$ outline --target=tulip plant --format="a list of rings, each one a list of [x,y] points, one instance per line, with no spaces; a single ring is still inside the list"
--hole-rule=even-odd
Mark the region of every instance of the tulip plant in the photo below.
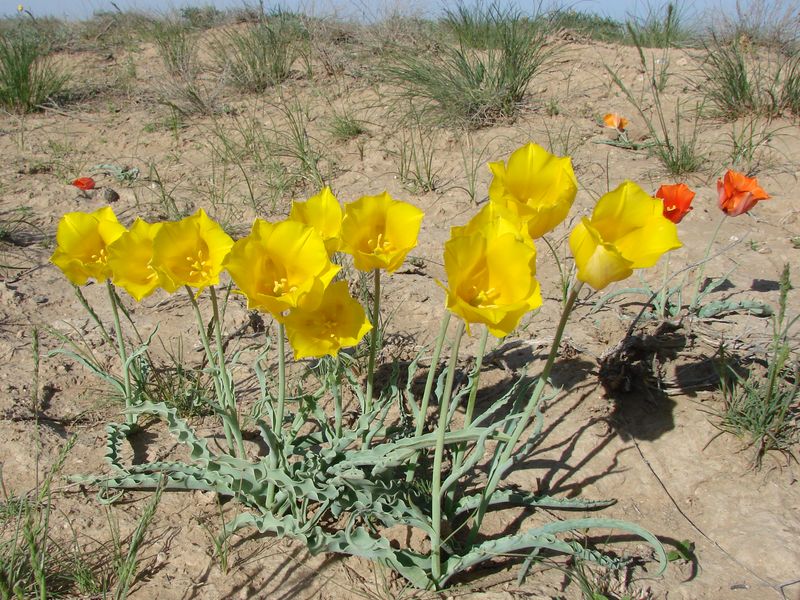
[[[483,411],[475,411],[481,365],[488,335],[503,338],[515,329],[524,315],[543,304],[536,274],[536,242],[566,219],[578,189],[570,158],[556,157],[529,143],[503,161],[488,165],[494,175],[487,205],[466,225],[453,228],[443,250],[447,280],[441,283],[446,307],[421,398],[410,388],[423,356],[411,362],[404,387],[396,364],[388,385],[378,390],[373,379],[380,332],[381,277],[398,269],[417,242],[423,212],[384,193],[341,206],[328,188],[303,203],[294,203],[288,220],[276,223],[256,219],[249,234],[235,242],[202,210],[177,222],[148,224],[138,219],[126,230],[107,207],[91,213],[67,213],[60,222],[53,261],[77,287],[91,278],[107,283],[123,372],[120,377],[107,375],[124,395],[126,423],[108,425],[107,455],[113,474],[83,478],[105,489],[153,488],[206,490],[233,497],[248,509],[224,526],[223,538],[245,526],[303,541],[311,552],[335,552],[367,557],[388,566],[419,588],[445,589],[456,575],[505,553],[537,558],[541,552],[560,553],[613,566],[623,560],[583,546],[575,533],[591,528],[619,529],[638,535],[652,545],[663,569],[667,557],[655,536],[632,523],[601,518],[555,520],[507,535],[487,537],[484,525],[487,514],[511,506],[539,509],[597,510],[613,501],[556,498],[503,485],[508,473],[541,441],[543,401],[556,393],[547,384],[567,322],[584,283],[598,290],[655,264],[663,253],[680,246],[674,222],[663,215],[663,205],[629,180],[599,200],[590,218],[583,218],[568,238],[577,267],[544,369],[532,385],[521,380]],[[167,404],[146,400],[139,391],[150,340],[130,347],[121,333],[119,287],[138,301],[160,288],[169,293],[186,293],[193,307],[215,392],[210,404],[224,431],[227,447],[216,450]],[[242,419],[241,400],[223,340],[225,325],[217,290],[223,278],[247,299],[248,308],[272,315],[278,373],[266,372],[268,345],[253,365],[266,418]],[[190,453],[187,461],[123,465],[121,449],[142,415],[157,415]],[[292,345],[295,359],[316,359],[319,387],[288,396],[285,339]],[[336,253],[346,253],[356,269],[372,276],[373,303],[365,309],[351,294],[338,265],[330,259]],[[465,386],[454,385],[462,336],[475,328],[481,337],[476,365]],[[350,368],[353,358],[340,352],[368,336],[369,356],[365,382]],[[396,526],[418,529],[430,539],[429,550],[399,543],[386,532]],[[261,452],[245,444],[245,426],[256,431],[267,448]],[[449,362],[441,374],[437,368],[449,333],[451,341]],[[357,402],[357,418],[345,423],[343,402]],[[201,299],[208,298],[213,326],[206,325]],[[480,468],[488,474],[479,486],[473,483]]]

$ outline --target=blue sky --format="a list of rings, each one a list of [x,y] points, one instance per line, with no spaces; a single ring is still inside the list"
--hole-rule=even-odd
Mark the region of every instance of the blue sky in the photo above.
[[[369,19],[378,18],[395,10],[432,16],[444,7],[457,5],[456,1],[394,0],[289,0],[272,1],[266,0],[265,7],[277,6],[320,16],[333,14],[348,18],[364,16]],[[583,12],[592,12],[622,20],[631,15],[641,15],[652,9],[660,10],[667,3],[655,0],[566,0],[549,4],[545,1],[545,6],[567,6]],[[114,10],[111,0],[28,0],[21,3],[35,15],[48,15],[72,19],[86,19],[98,10]],[[257,5],[257,0],[114,0],[122,10],[136,9],[150,12],[165,13],[183,6],[197,6],[214,5],[220,9],[240,7],[246,4]],[[735,8],[736,0],[695,0],[688,2],[677,2],[690,14],[701,16],[709,11],[721,9],[728,10]],[[528,12],[540,4],[537,0],[508,0],[508,4]],[[0,13],[6,15],[16,14],[18,1],[0,0]]]

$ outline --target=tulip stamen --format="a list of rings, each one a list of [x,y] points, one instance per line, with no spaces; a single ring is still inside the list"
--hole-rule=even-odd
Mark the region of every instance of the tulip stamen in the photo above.
[[[276,295],[282,295],[286,293],[294,293],[297,289],[297,285],[289,285],[289,280],[285,277],[278,279],[274,280],[273,287],[273,293]]]
[[[334,341],[337,337],[336,332],[338,329],[338,324],[336,320],[328,319],[322,324],[322,328],[325,333],[324,335]]]
[[[483,290],[479,290],[475,287],[472,287],[473,297],[470,303],[473,306],[482,306],[495,305],[497,300],[501,295],[500,291],[493,287]]]
[[[185,259],[189,265],[189,277],[193,278],[199,275],[200,277],[204,279],[208,277],[211,269],[205,256],[203,250],[198,250],[196,257],[186,256]]]
[[[97,253],[90,255],[90,262],[92,262],[103,265],[107,264],[107,259],[108,257],[107,252],[105,247],[98,249]]]

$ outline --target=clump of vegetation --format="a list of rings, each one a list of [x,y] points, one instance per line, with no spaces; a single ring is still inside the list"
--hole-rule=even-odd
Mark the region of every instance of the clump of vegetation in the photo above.
[[[196,29],[207,29],[220,24],[225,20],[225,13],[221,11],[212,5],[204,6],[185,6],[180,9],[181,18],[187,23],[189,27]]]
[[[168,20],[154,22],[150,31],[150,35],[157,47],[167,72],[171,75],[186,78],[193,78],[197,72],[196,53],[196,47],[191,38],[189,29],[184,23]]]
[[[575,9],[559,9],[550,14],[550,18],[559,28],[587,36],[592,39],[609,42],[624,42],[626,31],[624,24],[611,18],[574,10]]]
[[[329,132],[336,140],[345,141],[356,138],[368,131],[363,121],[346,112],[334,114],[331,118],[329,128]]]
[[[791,455],[793,445],[800,441],[800,358],[793,347],[791,331],[800,319],[800,315],[789,318],[786,313],[788,294],[791,289],[789,264],[785,264],[781,275],[778,313],[772,317],[773,331],[764,366],[754,364],[746,374],[742,374],[728,354],[721,350],[721,370],[720,377],[724,406],[721,412],[720,428],[749,439],[749,444],[755,448],[754,464],[759,467],[767,452],[774,449]]]
[[[454,9],[447,8],[441,23],[443,27],[451,33],[459,44],[467,48],[485,49],[501,47],[503,42],[503,29],[509,24],[521,21],[521,14],[513,9],[504,7],[496,1],[486,5],[480,1],[472,5],[468,5],[461,1]]]
[[[734,119],[753,114],[769,117],[779,116],[786,102],[791,108],[793,96],[796,102],[797,92],[793,91],[797,86],[797,59],[789,61],[778,53],[768,52],[735,39],[727,41],[713,34],[711,41],[705,44],[706,59],[702,69],[706,78],[707,97],[721,117]],[[785,96],[780,89],[788,84]]]
[[[530,21],[515,14],[508,14],[490,10],[482,15],[479,24],[491,33],[480,34],[471,27],[454,30],[461,35],[456,43],[444,45],[439,52],[420,54],[398,53],[384,71],[389,80],[402,88],[402,97],[424,105],[420,108],[440,122],[467,126],[472,128],[481,127],[516,115],[528,85],[545,67],[557,47],[549,43],[550,28],[545,20]],[[483,44],[491,44],[486,50],[477,50],[470,46],[481,40]]]
[[[49,47],[36,33],[25,28],[18,32],[4,36],[0,40],[0,106],[9,111],[22,114],[39,110],[48,102],[53,100],[64,92],[69,76],[53,62],[49,55]]]
[[[650,48],[668,48],[685,43],[691,39],[692,33],[684,24],[686,20],[685,7],[679,3],[667,3],[662,16],[659,10],[649,6],[645,17],[632,19],[626,24],[629,40],[635,45]]]
[[[290,15],[277,14],[260,19],[254,24],[243,30],[231,29],[224,32],[213,45],[219,66],[223,69],[228,81],[239,90],[250,92],[260,92],[287,79],[290,75],[292,66],[299,53],[298,44],[305,36],[301,23]]]

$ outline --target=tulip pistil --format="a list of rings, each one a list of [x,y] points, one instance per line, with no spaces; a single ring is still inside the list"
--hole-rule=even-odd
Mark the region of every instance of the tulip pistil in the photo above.
[[[394,252],[395,248],[393,244],[389,241],[384,239],[384,234],[380,233],[382,234],[378,234],[377,240],[370,239],[368,242],[369,247],[373,249],[372,252],[378,255],[385,254],[389,254]]]

